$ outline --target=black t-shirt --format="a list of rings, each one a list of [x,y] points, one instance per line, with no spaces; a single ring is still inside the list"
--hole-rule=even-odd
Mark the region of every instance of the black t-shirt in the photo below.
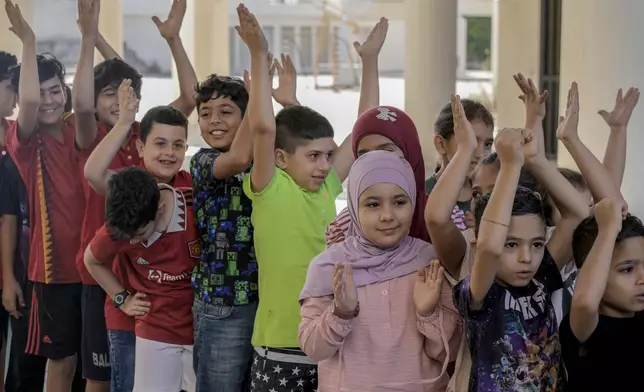
[[[15,164],[7,152],[3,150],[0,154],[0,216],[7,215],[12,215],[17,217],[17,242],[15,251],[14,268],[14,274],[18,282],[24,282],[26,278],[26,268],[29,258],[29,228],[26,189]]]
[[[635,392],[644,390],[644,383],[642,375],[644,371],[644,312],[639,312],[632,318],[616,318],[600,315],[596,329],[585,343],[580,343],[572,332],[570,325],[570,315],[565,316],[560,326],[560,337],[564,362],[568,375],[568,391],[573,392]]]

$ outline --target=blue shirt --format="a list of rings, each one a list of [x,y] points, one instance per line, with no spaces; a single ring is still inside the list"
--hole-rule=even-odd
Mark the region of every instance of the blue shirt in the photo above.
[[[202,149],[191,159],[190,170],[192,177],[194,196],[194,208],[198,231],[204,244],[200,257],[200,261],[193,272],[192,281],[196,296],[203,301],[211,304],[233,306],[250,304],[258,301],[258,269],[253,242],[253,228],[251,222],[252,203],[243,192],[243,179],[250,171],[250,167],[245,172],[223,180],[214,179],[213,169],[220,152],[213,149]]]

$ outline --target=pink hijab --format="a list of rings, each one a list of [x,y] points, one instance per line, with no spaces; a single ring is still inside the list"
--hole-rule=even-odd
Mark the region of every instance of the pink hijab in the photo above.
[[[432,245],[422,240],[408,236],[392,247],[384,248],[376,246],[363,236],[358,217],[358,204],[360,195],[372,185],[383,183],[395,184],[405,191],[410,198],[414,209],[416,201],[416,183],[413,170],[407,161],[393,153],[385,151],[372,151],[362,156],[355,161],[349,174],[348,191],[348,207],[355,233],[341,242],[330,247],[314,258],[309,267],[306,282],[300,296],[300,301],[308,298],[327,296],[333,293],[332,280],[334,264],[338,262],[343,262],[352,265],[356,287],[359,287],[381,282],[407,275],[429,265],[436,256]]]

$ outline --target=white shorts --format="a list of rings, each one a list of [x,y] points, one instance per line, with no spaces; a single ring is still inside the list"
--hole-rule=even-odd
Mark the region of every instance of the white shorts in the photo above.
[[[193,367],[193,345],[177,345],[159,342],[136,337],[134,392],[177,392],[183,390],[189,392],[195,392],[196,378]]]

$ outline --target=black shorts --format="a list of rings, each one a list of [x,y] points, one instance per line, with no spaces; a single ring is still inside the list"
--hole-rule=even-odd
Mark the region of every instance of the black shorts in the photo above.
[[[32,291],[31,306],[29,317],[28,337],[25,352],[29,354],[38,355],[54,360],[62,359],[75,355],[80,352],[82,324],[81,311],[81,302],[82,284],[78,283],[68,284],[48,284],[28,281],[27,290]]]
[[[108,336],[106,326],[104,309],[106,294],[104,290],[98,285],[83,285],[82,292],[82,334],[81,353],[83,378],[94,381],[110,381],[111,374]]]

